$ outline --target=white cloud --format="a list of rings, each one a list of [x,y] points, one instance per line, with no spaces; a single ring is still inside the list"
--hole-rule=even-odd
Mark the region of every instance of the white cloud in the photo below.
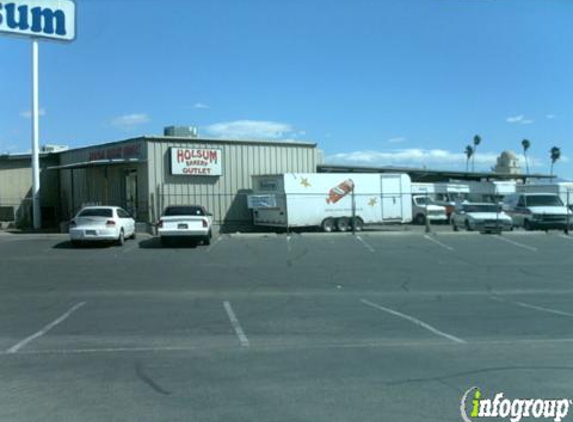
[[[194,110],[195,109],[209,109],[212,108],[208,105],[200,102],[198,102],[193,105]]]
[[[465,166],[466,162],[466,155],[462,152],[452,152],[447,150],[437,149],[425,150],[427,149],[410,148],[412,149],[405,149],[388,151],[360,150],[347,153],[338,153],[326,157],[325,161],[334,164],[375,165],[414,166]],[[475,156],[475,163],[482,167],[495,165],[498,154],[485,152],[483,153],[478,152]]]
[[[387,140],[386,142],[391,144],[402,143],[406,141],[407,139],[404,137],[395,137]]]
[[[548,114],[547,113],[546,118],[550,120],[558,118],[557,117],[557,116],[553,114]]]
[[[147,123],[151,120],[147,114],[141,113],[134,113],[132,114],[124,115],[113,118],[111,122],[112,126],[122,130],[126,130],[128,131],[133,130],[137,127],[143,125]]]
[[[511,116],[506,118],[506,122],[509,123],[521,124],[525,125],[534,123],[534,120],[530,119],[526,119],[524,115],[519,115],[515,116]]]
[[[30,119],[32,114],[30,110],[26,110],[19,113],[21,118],[26,118]],[[46,112],[44,108],[40,108],[39,111],[39,115],[41,116],[45,116],[46,114]]]
[[[295,137],[297,134],[292,126],[284,123],[269,121],[241,120],[217,123],[205,127],[205,131],[214,137],[232,139],[279,139],[287,137]],[[305,133],[302,130],[299,134]]]

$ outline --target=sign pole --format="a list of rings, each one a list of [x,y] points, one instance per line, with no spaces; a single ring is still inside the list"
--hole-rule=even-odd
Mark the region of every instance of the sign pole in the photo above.
[[[40,174],[39,151],[39,70],[39,55],[38,53],[39,47],[37,38],[32,38],[32,110],[31,114],[32,120],[32,172],[33,182],[32,191],[33,213],[33,228],[37,230],[41,228],[41,209],[40,186]]]

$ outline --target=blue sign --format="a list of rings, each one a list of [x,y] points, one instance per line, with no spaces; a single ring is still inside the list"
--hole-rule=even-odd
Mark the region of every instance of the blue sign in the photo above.
[[[36,38],[45,38],[63,41],[73,41],[76,36],[76,6],[74,1],[70,0],[20,0],[4,1],[0,0],[0,32],[26,36]]]

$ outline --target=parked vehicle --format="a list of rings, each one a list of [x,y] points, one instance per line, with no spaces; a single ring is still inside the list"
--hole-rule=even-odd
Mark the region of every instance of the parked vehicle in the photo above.
[[[485,181],[468,181],[466,182],[469,188],[468,200],[471,202],[478,202],[501,203],[506,196],[516,193],[516,188],[517,184],[514,180],[502,181],[497,180],[491,181],[483,180]]]
[[[449,220],[451,215],[455,210],[456,206],[468,200],[469,192],[469,187],[467,184],[455,183],[434,183],[434,203],[445,207],[448,220]]]
[[[558,195],[554,194],[536,193],[519,193],[506,197],[504,204],[504,210],[512,217],[514,226],[519,226],[523,227],[527,230],[544,229],[569,229],[573,223],[573,212],[566,207]]]
[[[365,224],[382,223],[406,223],[412,220],[411,184],[409,176],[405,174],[315,173],[288,173],[286,174],[253,176],[253,195],[249,196],[249,206],[253,211],[254,224],[259,226],[282,227],[319,227],[327,233],[336,230],[344,232],[352,229],[354,209],[355,221],[354,228],[358,231],[363,229]]]
[[[412,202],[413,222],[417,224],[425,224],[427,219],[431,222],[446,222],[448,218],[446,213],[446,209],[444,206],[436,205],[429,196],[421,195],[412,195]]]
[[[82,209],[69,224],[69,234],[72,245],[77,246],[85,242],[108,241],[116,242],[120,247],[127,238],[135,239],[135,220],[122,208],[110,206],[90,206]]]
[[[518,185],[517,189],[519,193],[545,193],[558,195],[563,203],[573,210],[573,182],[555,182],[557,183],[543,184],[532,184]]]
[[[190,205],[186,206],[168,206],[165,210],[157,225],[158,233],[162,244],[166,244],[175,240],[200,240],[205,245],[209,245],[212,237],[212,214],[208,213],[204,207],[196,205]]]
[[[500,204],[484,203],[463,203],[458,206],[452,214],[450,220],[451,225],[454,231],[458,231],[459,228],[462,227],[469,231],[476,230],[488,232],[513,230],[513,225],[512,218],[502,210]]]

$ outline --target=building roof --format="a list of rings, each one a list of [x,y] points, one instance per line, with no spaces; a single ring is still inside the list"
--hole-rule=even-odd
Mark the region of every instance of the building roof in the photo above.
[[[323,173],[405,173],[409,174],[413,182],[436,182],[454,180],[466,180],[470,181],[491,180],[513,180],[518,179],[522,180],[533,179],[551,179],[555,176],[540,174],[504,174],[488,172],[470,172],[450,170],[442,170],[426,169],[403,167],[370,167],[341,165],[319,164],[316,171]]]

